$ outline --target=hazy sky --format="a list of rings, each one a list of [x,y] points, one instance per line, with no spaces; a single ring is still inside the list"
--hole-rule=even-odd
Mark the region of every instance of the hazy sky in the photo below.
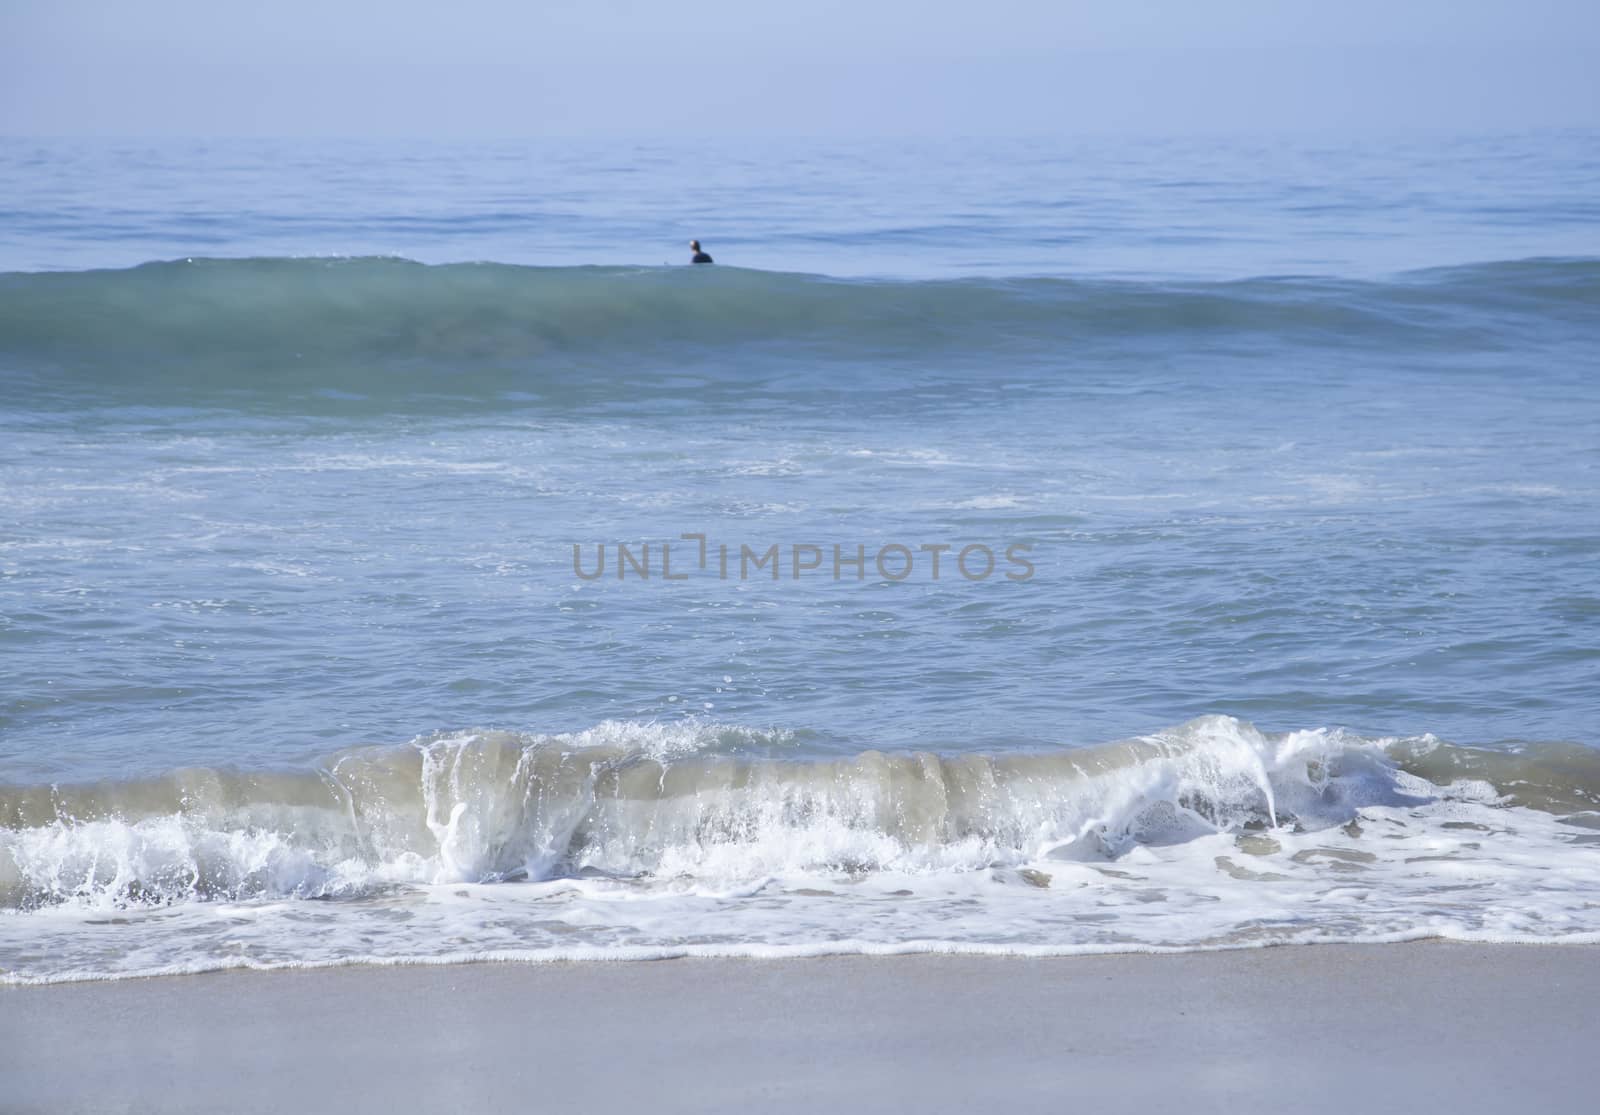
[[[34,135],[526,136],[531,135],[974,135],[990,133],[1498,129],[1600,125],[1600,0],[804,0],[523,0],[262,0],[0,0],[0,133]]]

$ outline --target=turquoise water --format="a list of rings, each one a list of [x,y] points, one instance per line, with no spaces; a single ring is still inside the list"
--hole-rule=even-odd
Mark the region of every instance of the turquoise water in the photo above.
[[[489,885],[493,902],[557,902],[539,886],[636,888],[671,878],[734,913],[660,907],[668,930],[597,928],[608,898],[591,893],[584,949],[802,949],[826,940],[1045,949],[1238,942],[1245,920],[1349,933],[1290,904],[1222,925],[1197,915],[1219,841],[1280,824],[1276,801],[1314,833],[1420,801],[1467,770],[1476,789],[1441,790],[1424,845],[1531,780],[1544,787],[1539,816],[1577,817],[1600,784],[1590,764],[1600,660],[1600,206],[1593,200],[1600,136],[1572,134],[1377,143],[826,145],[768,151],[681,147],[6,143],[0,157],[0,786],[0,890],[18,909],[0,934],[0,964],[27,978],[233,963],[149,922],[127,970],[71,909],[355,894],[323,951],[268,932],[248,955],[289,963],[441,954],[418,936],[374,947],[364,918],[444,884]],[[991,870],[1037,871],[1097,824],[1130,835],[1103,855],[1173,845],[1170,923],[1126,920],[1104,941],[982,893],[985,926],[942,930],[930,911],[875,937],[873,910],[832,921],[801,898],[769,922],[728,897],[765,879],[937,877],[958,890]],[[1585,907],[1522,879],[1501,922],[1438,907],[1436,889],[1394,876],[1385,931],[1543,938],[1600,931]],[[1108,795],[1013,765],[1123,749],[1108,770],[1150,759],[1121,741],[1153,734],[1201,764]],[[1581,818],[1540,845],[1474,851],[1507,878],[1544,854],[1588,857]],[[597,787],[638,776],[696,816],[600,810]],[[555,946],[447,921],[465,954]],[[981,764],[997,799],[953,806],[962,762]],[[590,765],[530,782],[529,766],[558,753]],[[951,566],[966,547],[996,558],[983,578]],[[681,267],[692,235],[718,257],[715,268]],[[1152,827],[1152,808],[1188,816],[1205,831]],[[917,753],[942,756],[939,775],[894,766]],[[739,575],[740,546],[782,563]],[[616,575],[618,544],[655,564]],[[550,826],[557,797],[577,827]]]

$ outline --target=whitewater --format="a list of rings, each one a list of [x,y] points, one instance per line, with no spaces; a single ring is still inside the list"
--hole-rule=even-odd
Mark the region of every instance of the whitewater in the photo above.
[[[666,733],[613,724],[565,738],[475,732],[331,757],[314,772],[243,776],[194,770],[140,783],[8,793],[3,804],[0,945],[15,961],[3,978],[26,983],[224,969],[508,959],[531,961],[924,952],[1032,955],[1208,949],[1338,941],[1598,942],[1600,759],[1586,749],[1539,749],[1518,756],[1453,748],[1436,740],[1366,740],[1320,731],[1268,736],[1237,720],[1210,717],[1148,738],[1058,754],[947,757],[869,752],[845,761],[753,761],[739,757],[742,732],[702,724]]]

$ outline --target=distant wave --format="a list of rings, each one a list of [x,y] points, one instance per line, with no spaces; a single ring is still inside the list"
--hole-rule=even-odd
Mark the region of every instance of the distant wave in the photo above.
[[[540,390],[560,382],[618,371],[699,368],[732,351],[751,360],[853,361],[857,370],[911,358],[922,364],[1068,354],[1078,348],[1169,352],[1174,345],[1242,351],[1277,345],[1466,351],[1543,343],[1577,328],[1592,333],[1600,296],[1600,259],[1537,259],[1412,272],[1384,282],[1289,277],[1220,282],[1148,282],[1056,279],[851,280],[726,268],[545,268],[488,263],[427,266],[395,258],[185,260],[103,271],[0,274],[0,375],[17,388],[70,389],[83,383],[140,391],[402,394],[419,391],[473,394]]]

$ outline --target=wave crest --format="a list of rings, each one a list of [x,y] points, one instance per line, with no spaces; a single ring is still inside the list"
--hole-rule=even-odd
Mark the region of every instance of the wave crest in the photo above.
[[[354,393],[365,397],[541,395],[593,390],[620,370],[731,373],[707,353],[817,364],[819,359],[849,361],[854,376],[905,358],[934,364],[1060,353],[1063,346],[1169,347],[1174,340],[1249,348],[1269,339],[1343,348],[1478,350],[1549,343],[1554,325],[1592,329],[1593,306],[1600,300],[1600,261],[1587,259],[1515,261],[1417,272],[1383,283],[1304,277],[1218,282],[1146,282],[1060,279],[848,280],[727,268],[530,267],[488,263],[427,266],[395,258],[193,260],[151,263],[127,270],[0,274],[0,372],[45,391],[83,383],[142,395],[168,390],[206,397]]]
[[[1212,833],[1325,828],[1348,823],[1363,807],[1428,803],[1419,787],[1450,783],[1490,800],[1509,789],[1535,808],[1568,812],[1600,803],[1600,757],[1580,747],[1546,758],[1472,751],[1430,740],[1370,741],[1328,729],[1272,735],[1229,717],[1208,717],[1150,737],[1082,750],[1003,756],[865,752],[851,758],[802,761],[773,757],[785,744],[783,735],[701,724],[680,728],[612,723],[577,735],[542,736],[496,731],[430,737],[401,748],[367,748],[335,755],[313,771],[249,774],[195,769],[140,783],[0,789],[0,904],[18,909],[68,902],[108,905],[264,896],[311,898],[360,894],[402,883],[475,883],[566,878],[685,879],[726,887],[778,874],[962,871],[1053,861],[1114,859],[1141,845],[1177,844]]]

